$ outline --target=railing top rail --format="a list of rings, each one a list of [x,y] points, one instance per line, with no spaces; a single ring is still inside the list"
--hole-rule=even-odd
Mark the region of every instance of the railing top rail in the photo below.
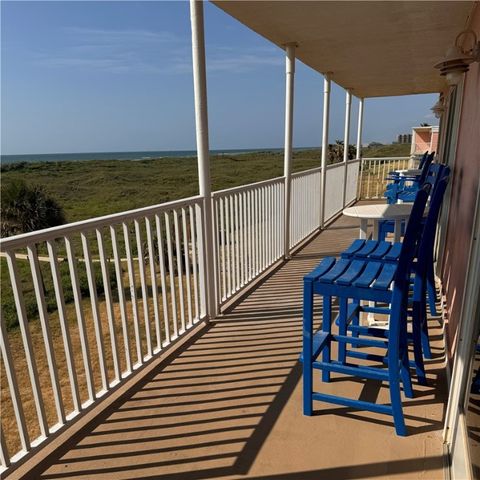
[[[411,158],[411,156],[401,156],[403,157],[398,156],[396,157],[363,157],[363,160],[366,161],[376,161],[383,160],[383,161],[387,160],[391,161],[402,160],[407,160]]]
[[[277,177],[270,179],[249,184],[245,185],[242,185],[225,189],[219,190],[212,192],[212,197],[217,197],[227,195],[233,193],[241,192],[253,189],[264,186],[267,186],[276,183],[283,182],[284,176],[280,177]]]
[[[50,240],[80,232],[84,232],[103,227],[118,224],[132,219],[144,217],[172,209],[180,208],[184,206],[197,204],[204,198],[200,196],[195,196],[187,198],[164,203],[99,217],[89,219],[58,226],[0,239],[0,250],[3,251],[19,248],[36,243]]]
[[[327,165],[326,169],[328,170],[336,168],[343,166],[344,168],[345,164],[343,161],[342,161]]]
[[[321,166],[317,167],[316,167],[298,172],[292,173],[291,177],[294,178],[303,176],[316,173],[321,171]]]

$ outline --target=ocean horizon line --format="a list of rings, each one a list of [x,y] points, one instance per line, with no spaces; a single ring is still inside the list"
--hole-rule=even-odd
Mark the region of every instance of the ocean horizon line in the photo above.
[[[77,161],[100,160],[125,160],[136,161],[166,158],[184,157],[193,157],[197,155],[197,150],[148,150],[144,151],[120,151],[98,152],[75,152],[53,153],[31,154],[4,154],[0,155],[1,164],[49,162]],[[260,152],[276,152],[283,151],[283,147],[261,147],[263,148],[237,149],[213,149],[209,151],[212,155],[253,153]],[[301,150],[319,148],[321,147],[297,147],[293,150]]]

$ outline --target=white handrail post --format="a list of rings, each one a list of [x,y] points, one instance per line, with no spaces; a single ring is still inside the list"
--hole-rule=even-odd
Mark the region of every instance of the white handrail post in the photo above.
[[[321,161],[321,174],[320,197],[320,228],[323,229],[325,222],[325,195],[326,175],[326,171],[328,152],[329,119],[330,101],[330,92],[331,82],[329,74],[327,72],[324,76],[324,86],[323,109],[323,125],[322,138]]]
[[[284,158],[284,179],[285,183],[284,204],[284,258],[287,259],[290,257],[290,230],[291,208],[291,183],[292,161],[293,116],[294,92],[295,58],[295,53],[296,43],[290,43],[286,45],[286,92],[285,115],[285,135]]]
[[[212,221],[212,206],[208,125],[206,70],[203,4],[203,0],[190,0],[190,9],[192,36],[192,53],[195,107],[196,134],[198,165],[199,194],[203,197],[204,210],[203,214],[204,224],[204,241],[199,234],[200,250],[200,266],[203,262],[203,289],[201,286],[201,294],[205,299],[207,320],[213,318],[217,315],[217,304],[215,286],[215,272]]]
[[[346,204],[346,197],[347,175],[347,171],[348,151],[350,131],[350,125],[351,103],[351,92],[348,90],[346,90],[346,99],[345,122],[344,145],[343,159],[344,167],[343,192],[343,197],[342,204],[344,208]]]
[[[362,136],[363,122],[363,118],[364,98],[359,98],[358,123],[357,133],[356,154],[356,159],[361,161],[360,168],[360,174],[358,183],[357,194],[357,200],[359,200],[361,195],[361,189],[363,168],[362,151]]]

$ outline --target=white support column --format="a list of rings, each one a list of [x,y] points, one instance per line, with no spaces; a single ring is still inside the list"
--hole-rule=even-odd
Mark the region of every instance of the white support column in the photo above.
[[[323,126],[322,139],[321,162],[321,181],[320,192],[321,196],[320,201],[320,228],[324,229],[325,217],[325,196],[326,174],[326,170],[328,154],[329,117],[330,103],[330,92],[331,82],[328,72],[324,76],[324,87],[323,110]]]
[[[198,165],[199,193],[203,197],[204,207],[204,237],[203,248],[200,253],[204,258],[204,269],[202,294],[206,302],[206,308],[207,320],[213,318],[217,315],[217,304],[215,289],[215,274],[212,219],[212,206],[208,125],[206,69],[204,29],[203,1],[199,0],[190,0],[190,9],[192,36],[192,52],[195,108],[196,134]]]
[[[363,169],[362,150],[362,138],[363,120],[364,98],[359,98],[358,123],[357,133],[356,154],[356,159],[360,161],[360,169],[358,182],[357,195],[357,200],[359,200],[361,195],[361,186]]]
[[[356,159],[361,159],[362,157],[361,153],[362,145],[362,137],[363,119],[363,115],[364,99],[359,97],[358,123],[357,133],[356,152]]]
[[[291,43],[286,45],[286,92],[285,115],[285,135],[284,158],[284,178],[285,184],[284,207],[284,258],[288,259],[290,256],[290,230],[291,208],[291,182],[292,160],[293,115],[294,97],[295,54],[296,44]]]
[[[342,204],[345,208],[346,200],[347,171],[348,151],[350,131],[350,125],[351,103],[351,93],[348,89],[346,92],[346,101],[345,122],[344,145],[344,153],[343,157],[344,169],[343,194]]]

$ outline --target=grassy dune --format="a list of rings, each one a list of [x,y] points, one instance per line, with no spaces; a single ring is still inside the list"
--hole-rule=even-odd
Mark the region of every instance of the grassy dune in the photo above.
[[[22,179],[28,183],[40,185],[63,206],[68,222],[76,221],[187,197],[198,194],[197,165],[197,158],[166,158],[140,161],[95,161],[30,163],[18,169],[3,168],[2,181],[7,182],[11,179]],[[259,152],[235,155],[216,155],[211,158],[211,173],[213,190],[217,190],[264,180],[283,175],[283,154],[279,152]],[[296,172],[320,166],[320,149],[294,151],[293,160],[293,171]],[[390,145],[363,150],[364,156],[385,156],[408,155],[410,145]]]

